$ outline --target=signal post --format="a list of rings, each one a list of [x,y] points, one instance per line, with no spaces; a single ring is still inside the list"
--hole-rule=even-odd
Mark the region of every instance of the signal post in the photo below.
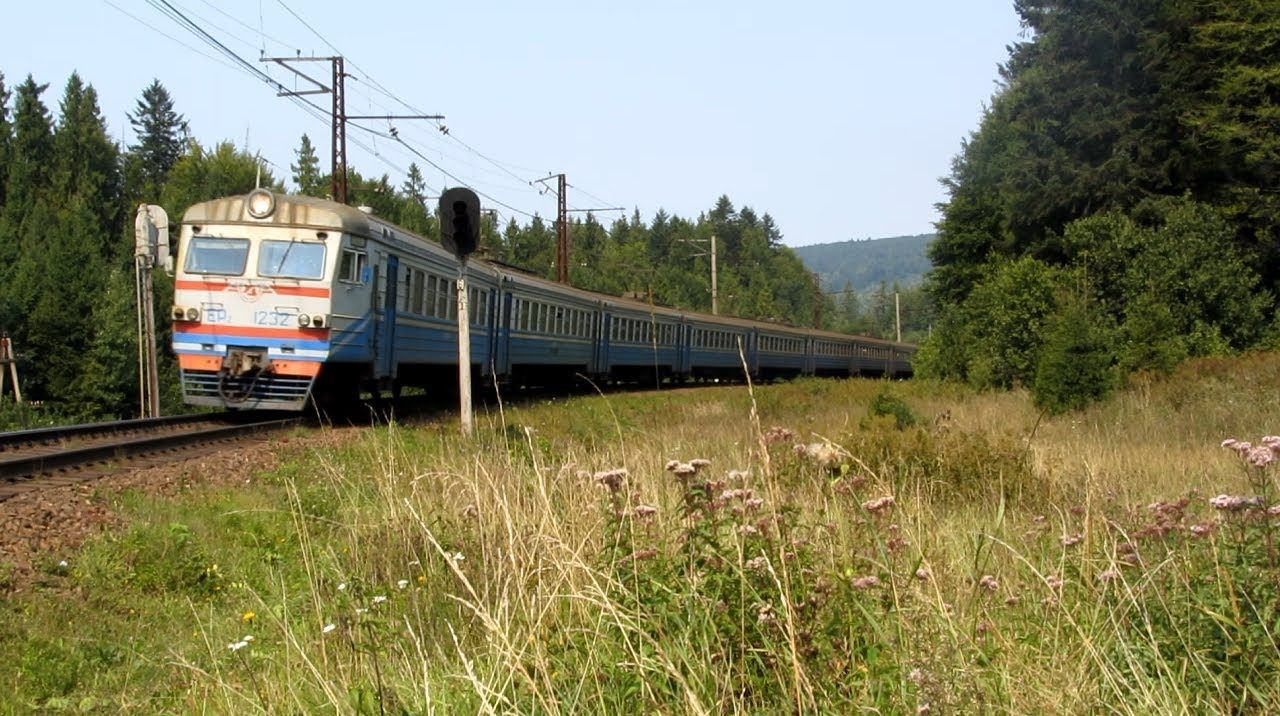
[[[457,301],[458,369],[459,373],[460,415],[461,431],[464,437],[471,438],[474,428],[471,389],[471,367],[468,292],[466,279],[467,257],[478,248],[480,235],[480,202],[475,192],[465,187],[456,187],[445,190],[439,200],[438,211],[442,245],[458,257],[459,267],[456,283]]]

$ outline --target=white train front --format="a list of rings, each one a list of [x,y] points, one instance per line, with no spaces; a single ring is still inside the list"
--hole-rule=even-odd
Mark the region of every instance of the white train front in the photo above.
[[[186,403],[205,406],[301,410],[311,398],[326,408],[354,404],[362,389],[376,392],[411,385],[448,390],[456,385],[455,258],[437,244],[355,208],[316,198],[279,195],[260,189],[249,194],[196,204],[185,213],[179,237],[172,329]],[[869,338],[675,310],[576,289],[482,261],[470,261],[468,269],[473,374],[486,379],[546,383],[583,376],[650,383],[704,377],[741,378],[744,360],[753,375],[764,378],[806,374],[865,374],[910,375],[913,346]]]

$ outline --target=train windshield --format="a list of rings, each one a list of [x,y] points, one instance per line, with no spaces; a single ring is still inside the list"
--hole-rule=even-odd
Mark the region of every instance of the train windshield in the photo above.
[[[312,242],[268,240],[263,241],[259,249],[258,268],[258,276],[267,277],[310,279],[319,279],[323,277],[325,265],[325,244]]]
[[[184,270],[189,273],[227,275],[242,275],[245,269],[250,243],[248,239],[235,239],[208,237],[194,237],[188,249]]]

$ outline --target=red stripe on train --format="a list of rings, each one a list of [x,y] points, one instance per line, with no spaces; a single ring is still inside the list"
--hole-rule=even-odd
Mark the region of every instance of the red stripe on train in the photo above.
[[[273,293],[278,295],[328,298],[332,294],[328,287],[319,287],[297,286],[274,284],[235,284],[228,282],[220,281],[179,280],[174,284],[177,289],[206,291],[213,292],[226,291],[263,296],[269,295]]]

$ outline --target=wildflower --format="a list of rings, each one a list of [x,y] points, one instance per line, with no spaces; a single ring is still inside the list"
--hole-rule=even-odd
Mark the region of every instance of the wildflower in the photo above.
[[[744,565],[746,569],[753,571],[764,571],[768,564],[767,559],[763,556],[757,556],[746,561]]]
[[[327,634],[335,630],[336,629],[336,625],[332,623],[327,623],[329,624],[324,625],[322,629],[322,633]]]
[[[383,595],[377,595],[372,598],[372,603],[376,605],[387,601],[387,597]]]
[[[668,471],[675,471],[675,468],[682,464],[679,460],[670,460],[666,463],[665,470]]]
[[[405,579],[401,579],[397,581],[397,587],[400,589],[405,589],[409,584],[409,580]]]
[[[866,510],[873,513],[877,513],[894,505],[896,501],[894,497],[890,495],[863,502],[862,507]]]
[[[623,482],[629,473],[625,468],[614,469],[595,473],[593,478],[595,482],[614,492],[619,490]]]
[[[345,591],[348,587],[347,583],[343,582],[338,584],[337,589],[340,591]]]
[[[757,535],[761,532],[755,525],[749,524],[742,524],[738,530],[739,534],[746,536]]]
[[[852,579],[852,586],[858,589],[867,589],[880,586],[881,580],[875,575],[869,575]]]
[[[915,573],[916,578],[921,581],[928,581],[931,577],[931,573],[927,568],[922,566],[917,569]]]
[[[229,644],[228,645],[228,649],[234,652],[248,646],[248,642],[242,640]]]
[[[1208,500],[1209,504],[1218,510],[1234,512],[1250,508],[1258,508],[1262,507],[1264,503],[1263,498],[1258,496],[1252,497],[1234,496],[1222,494]]]
[[[720,494],[719,499],[724,502],[728,502],[742,497],[744,491],[741,489],[729,489],[724,491]]]
[[[694,466],[688,463],[678,463],[672,468],[667,468],[678,477],[684,477],[695,474],[698,470]]]
[[[932,713],[932,708],[929,702],[919,704],[916,711],[917,716],[926,716]]]
[[[743,506],[748,511],[753,511],[764,505],[764,499],[757,497],[753,497],[744,501]]]
[[[640,519],[646,519],[656,514],[658,510],[655,506],[641,504],[636,506],[634,509],[635,516]]]
[[[1061,543],[1066,547],[1074,546],[1083,540],[1083,533],[1075,533],[1070,535],[1065,535],[1061,537]]]
[[[745,481],[749,476],[749,472],[744,470],[729,470],[727,474],[727,479],[735,481]]]
[[[1004,600],[1004,604],[1008,606],[1014,606],[1020,603],[1020,597],[1014,595],[1010,595]]]
[[[1274,435],[1264,436],[1260,441],[1262,445],[1269,448],[1275,452],[1280,453],[1280,436]]]
[[[910,541],[904,537],[897,536],[887,539],[886,546],[889,551],[895,553],[900,551],[910,545]]]
[[[762,604],[757,606],[757,618],[759,623],[766,624],[775,623],[777,620],[776,614],[774,613],[772,605],[766,604]]]
[[[907,678],[913,683],[919,684],[925,680],[925,672],[921,669],[917,667],[912,669]]]
[[[246,610],[242,615],[242,621],[245,623],[252,623],[256,618],[256,613],[250,610]]]
[[[420,561],[416,559],[412,560],[407,564],[410,566],[420,566]]]
[[[459,551],[450,554],[449,558],[456,566],[465,560],[465,556]]]
[[[1063,579],[1056,575],[1050,575],[1045,578],[1045,583],[1050,589],[1057,590],[1061,589],[1065,583]]]
[[[999,581],[993,576],[988,574],[982,576],[977,585],[991,591],[996,591],[999,587]]]
[[[771,426],[764,434],[764,440],[766,444],[774,444],[782,442],[790,442],[796,439],[796,434],[792,431],[786,428],[779,426]]]
[[[1270,507],[1266,510],[1266,514],[1270,516],[1280,516],[1280,504]]]
[[[57,566],[61,569],[66,569],[70,566],[66,559],[59,561]]]
[[[354,611],[358,614],[364,614],[368,612],[368,609],[366,608],[357,607]]]
[[[1233,448],[1240,442],[1233,438],[1228,438],[1221,441],[1220,447],[1225,448]]]
[[[1253,448],[1249,450],[1245,457],[1248,462],[1256,467],[1262,468],[1268,465],[1276,459],[1275,453],[1272,447],[1262,445]]]
[[[1103,582],[1109,582],[1114,580],[1120,576],[1119,571],[1113,568],[1111,568],[1097,574],[1098,581]]]
[[[701,458],[697,458],[689,461],[689,465],[695,468],[695,470],[699,470],[703,468],[710,467],[711,463],[709,460]]]
[[[823,467],[829,468],[834,466],[840,461],[841,455],[840,449],[829,443],[812,443],[807,445],[803,444],[797,444],[794,449],[798,455],[814,462]]]
[[[426,583],[426,579],[425,575],[418,575],[416,579],[419,584],[424,584]]]
[[[1214,528],[1213,523],[1192,524],[1188,529],[1195,537],[1202,537],[1211,534]]]

